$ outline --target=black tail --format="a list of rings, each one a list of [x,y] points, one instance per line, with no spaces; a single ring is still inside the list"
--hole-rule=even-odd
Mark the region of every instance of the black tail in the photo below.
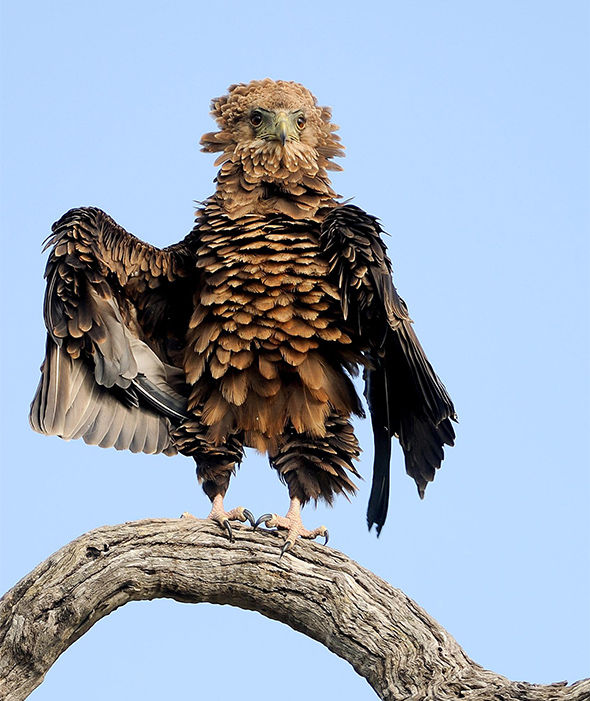
[[[369,406],[371,415],[374,439],[374,459],[372,484],[367,513],[367,521],[369,530],[376,524],[376,534],[379,535],[387,516],[390,486],[390,468],[391,442],[387,371],[379,360],[376,368],[366,371],[366,389],[365,393]]]

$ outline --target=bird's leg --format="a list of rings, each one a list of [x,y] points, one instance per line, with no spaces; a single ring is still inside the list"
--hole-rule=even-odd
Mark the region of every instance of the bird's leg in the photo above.
[[[256,522],[251,512],[243,507],[237,507],[229,511],[224,510],[223,500],[229,486],[231,477],[235,470],[235,466],[241,461],[242,453],[242,446],[236,437],[229,435],[223,446],[211,446],[199,444],[199,449],[193,456],[197,465],[197,477],[202,486],[205,493],[213,504],[207,519],[216,523],[227,532],[230,542],[234,540],[230,521],[249,521],[253,527]],[[190,516],[190,514],[183,514],[183,516]]]
[[[313,530],[306,529],[303,525],[301,517],[301,501],[296,497],[291,497],[290,506],[287,514],[283,517],[273,514],[265,514],[258,519],[255,524],[255,528],[263,522],[268,528],[275,528],[287,531],[285,542],[281,550],[281,556],[291,548],[298,537],[312,540],[319,536],[324,537],[327,544],[329,537],[328,529],[323,525]]]

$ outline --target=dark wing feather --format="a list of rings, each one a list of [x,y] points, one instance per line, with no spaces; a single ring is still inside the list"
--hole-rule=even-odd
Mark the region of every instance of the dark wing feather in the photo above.
[[[433,370],[413,330],[406,305],[393,286],[390,263],[381,236],[382,230],[377,220],[352,204],[331,210],[323,223],[320,244],[330,263],[330,274],[339,289],[344,317],[358,335],[368,361],[365,371],[366,395],[372,419],[375,447],[373,480],[367,515],[369,528],[376,524],[378,534],[386,519],[389,495],[389,468],[392,436],[398,437],[404,453],[407,473],[415,480],[421,498],[428,482],[432,480],[444,457],[443,445],[453,445],[454,435],[451,419],[456,420],[453,404],[444,386]]]
[[[47,286],[44,307],[44,317],[48,333],[41,380],[31,406],[30,423],[36,431],[69,439],[82,437],[89,444],[148,453],[176,452],[169,433],[186,417],[184,373],[174,365],[174,350],[169,348],[175,337],[181,337],[188,318],[191,256],[182,243],[162,250],[147,245],[120,227],[105,212],[92,208],[70,210],[54,226],[46,244],[51,250],[46,270]]]

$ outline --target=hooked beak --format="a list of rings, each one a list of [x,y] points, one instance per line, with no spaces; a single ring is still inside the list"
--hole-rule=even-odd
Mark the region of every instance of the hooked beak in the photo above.
[[[291,130],[291,126],[288,117],[283,111],[277,115],[277,118],[275,124],[275,134],[279,141],[280,140],[282,146],[284,146],[286,142]]]

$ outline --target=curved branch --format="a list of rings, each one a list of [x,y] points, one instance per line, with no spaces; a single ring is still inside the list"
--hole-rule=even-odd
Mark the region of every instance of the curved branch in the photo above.
[[[183,602],[228,604],[252,610],[282,622],[320,642],[350,663],[369,683],[382,700],[435,699],[558,701],[579,701],[590,698],[590,681],[543,686],[512,682],[477,665],[469,659],[453,638],[408,597],[342,554],[324,546],[300,542],[280,560],[278,544],[273,534],[236,527],[233,545],[215,524],[197,519],[157,519],[102,527],[84,534],[47,559],[0,599],[0,697],[13,701],[24,699],[37,687],[59,655],[103,617],[130,601],[168,597]]]

